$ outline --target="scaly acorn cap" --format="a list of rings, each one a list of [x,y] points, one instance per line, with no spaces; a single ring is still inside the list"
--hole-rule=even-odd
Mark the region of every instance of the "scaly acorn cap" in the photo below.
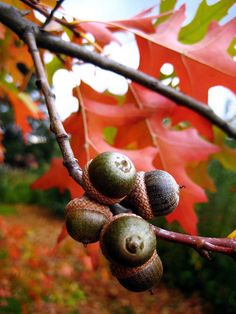
[[[127,266],[132,267],[141,265],[147,261],[152,255],[156,248],[156,237],[153,229],[151,225],[146,221],[139,216],[132,214],[120,214],[113,217],[111,221],[104,225],[100,235],[100,244],[102,252],[107,259],[118,263]]]
[[[100,233],[103,226],[107,222],[112,219],[112,214],[108,207],[100,204],[89,198],[88,196],[84,195],[83,197],[74,199],[69,202],[65,209],[66,215],[66,225],[68,233],[75,241],[81,242],[85,245],[96,242],[99,240]]]
[[[83,174],[82,178],[83,182],[83,186],[88,195],[102,204],[111,205],[120,202],[125,196],[129,194],[132,189],[135,182],[136,175],[136,171],[134,166],[130,159],[126,156],[122,154],[115,152],[105,152],[100,154],[92,160],[87,163],[83,170]]]
[[[160,281],[163,274],[163,268],[162,261],[155,250],[150,259],[140,266],[136,267],[128,267],[112,262],[110,265],[111,272],[118,280],[122,286],[131,291],[136,292],[141,292],[155,288]]]
[[[166,215],[173,211],[178,205],[179,201],[179,196],[180,186],[176,182],[172,175],[165,171],[161,170],[156,170],[148,172],[138,172],[136,176],[136,181],[133,189],[129,195],[128,194],[127,200],[133,205],[132,208],[136,213],[145,219],[152,219],[153,217]]]

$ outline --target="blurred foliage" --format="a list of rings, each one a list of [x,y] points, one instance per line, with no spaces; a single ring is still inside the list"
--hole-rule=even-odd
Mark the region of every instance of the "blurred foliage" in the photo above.
[[[235,262],[232,258],[218,254],[211,254],[212,260],[208,261],[202,257],[193,249],[172,243],[160,241],[158,243],[158,250],[164,265],[164,275],[163,280],[170,286],[180,288],[185,295],[190,295],[194,292],[198,291],[204,301],[213,305],[214,309],[214,313],[228,313],[226,314],[236,313],[236,287],[235,283],[236,273],[236,267]],[[218,161],[211,161],[209,168],[209,173],[214,180],[217,187],[217,193],[208,193],[209,202],[197,205],[197,209],[199,220],[199,226],[198,224],[199,235],[213,237],[226,237],[230,232],[236,228],[236,193],[232,193],[232,188],[236,187],[236,174],[223,168]],[[182,231],[177,224],[167,225],[163,219],[159,219],[155,222],[158,226],[177,231]]]
[[[5,149],[4,156],[4,163],[14,167],[31,168],[36,168],[44,163],[49,161],[50,159],[58,150],[54,136],[49,129],[48,120],[37,120],[31,119],[30,122],[32,129],[32,133],[26,138],[23,137],[20,129],[14,123],[14,113],[12,108],[7,101],[0,100],[0,111],[1,117],[0,126],[4,132],[4,136],[3,143]]]
[[[42,172],[45,166],[41,168],[36,170],[14,169],[4,166],[0,167],[0,195],[1,203],[8,204],[37,204],[44,207],[48,208],[57,215],[63,217],[64,215],[64,209],[66,205],[70,199],[70,195],[68,191],[64,193],[60,193],[56,188],[45,191],[37,190],[32,190],[30,186]],[[0,206],[0,214],[4,214],[3,213]],[[6,211],[5,206],[4,207],[4,211]]]
[[[78,261],[84,253],[76,247],[65,245],[61,248],[60,252],[52,250],[49,246],[42,243],[34,244],[33,239],[35,235],[33,231],[27,231],[18,224],[8,224],[0,217],[0,294],[0,314],[10,313],[14,314],[27,313],[52,313],[52,305],[55,313],[68,313],[76,309],[80,301],[85,299],[85,294],[79,283],[79,277],[83,275],[84,265],[78,263]],[[65,262],[65,255],[70,255],[67,258],[74,266],[77,262],[77,266],[74,270],[69,263]]]

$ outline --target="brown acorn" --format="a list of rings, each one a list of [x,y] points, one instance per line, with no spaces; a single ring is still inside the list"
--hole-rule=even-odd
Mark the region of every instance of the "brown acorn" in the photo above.
[[[141,265],[145,263],[153,254],[156,248],[156,237],[153,229],[151,225],[146,221],[139,216],[132,214],[121,214],[115,216],[104,226],[100,235],[100,245],[103,253],[106,258],[111,261],[126,266],[132,267]]]
[[[136,176],[136,171],[134,166],[130,159],[126,156],[122,154],[115,152],[105,152],[100,154],[95,158],[89,162],[87,164],[83,170],[83,174],[82,178],[83,182],[83,186],[86,192],[89,196],[97,201],[102,204],[111,205],[120,202],[125,196],[129,194],[133,187],[135,182]]]
[[[79,242],[81,242],[85,245],[96,242],[99,240],[100,233],[103,226],[107,222],[112,219],[112,214],[107,206],[99,204],[85,195],[83,197],[74,199],[69,202],[65,209],[66,213],[66,225],[68,233],[72,238]]]
[[[127,289],[134,292],[142,292],[148,290],[152,291],[153,288],[155,288],[161,279],[163,272],[163,266],[161,260],[156,251],[154,251],[150,259],[140,266],[136,267],[129,267],[112,262],[110,265],[111,272],[118,280],[121,285]]]
[[[145,219],[150,219],[156,216],[161,216],[166,215],[170,213],[178,206],[179,200],[179,196],[180,186],[176,182],[172,175],[165,171],[161,170],[156,170],[148,172],[138,172],[136,176],[136,181],[133,189],[129,195],[128,194],[127,200],[132,207],[133,211]]]

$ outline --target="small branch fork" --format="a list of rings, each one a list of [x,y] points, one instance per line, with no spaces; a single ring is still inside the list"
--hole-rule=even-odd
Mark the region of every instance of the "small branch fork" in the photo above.
[[[69,173],[78,184],[82,185],[82,171],[77,161],[74,156],[69,140],[69,137],[65,130],[57,112],[55,105],[55,96],[51,91],[40,56],[37,45],[37,41],[42,46],[49,48],[57,42],[61,43],[58,47],[65,44],[64,42],[49,35],[43,36],[35,25],[28,22],[21,21],[20,26],[17,19],[23,19],[17,10],[8,12],[2,12],[10,6],[0,3],[0,19],[4,24],[8,26],[26,42],[34,62],[37,76],[37,86],[41,89],[44,96],[49,115],[51,125],[50,128],[55,135],[62,154],[64,163]],[[185,245],[193,248],[203,256],[209,258],[209,252],[215,252],[224,254],[236,259],[236,239],[222,238],[213,238],[188,235],[167,230],[153,226],[155,233],[158,239]],[[139,81],[143,85],[147,87],[147,83],[150,79],[154,85],[160,83],[153,78],[151,78],[137,71],[133,71],[135,75],[143,75],[146,81],[145,85]],[[116,214],[128,211],[122,205],[117,204],[112,207],[114,213]],[[64,52],[69,54],[70,49],[68,47],[78,47],[71,43]],[[92,54],[94,64],[98,64],[96,55]],[[126,74],[129,68],[119,65],[123,69]],[[182,95],[176,91],[180,98],[188,96]],[[45,38],[46,44],[42,44],[43,37]],[[88,51],[84,51],[83,54],[91,52]],[[234,131],[234,136],[236,139],[236,131]],[[189,96],[188,101],[193,101]],[[11,20],[12,12],[13,12],[13,20]],[[38,36],[38,31],[42,35]],[[112,64],[111,60],[107,63]],[[132,78],[131,76],[125,75],[127,77]],[[88,57],[84,59],[88,61]],[[118,66],[115,63],[115,68]],[[200,104],[200,106],[207,106]],[[48,43],[52,40],[51,44]]]

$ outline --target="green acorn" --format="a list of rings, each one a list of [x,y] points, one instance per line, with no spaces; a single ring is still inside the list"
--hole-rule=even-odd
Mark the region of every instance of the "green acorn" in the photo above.
[[[161,279],[163,274],[163,268],[162,261],[155,250],[150,259],[140,266],[136,267],[129,267],[112,262],[110,266],[111,271],[113,275],[117,278],[120,284],[127,289],[134,292],[142,292],[147,290],[151,291],[157,286]]]
[[[102,204],[113,205],[111,204],[119,203],[124,197],[130,193],[134,185],[136,177],[136,171],[134,166],[130,159],[126,156],[122,154],[115,152],[105,152],[100,154],[95,158],[88,163],[83,170],[83,186],[86,192],[89,196],[97,201]]]
[[[151,225],[139,216],[132,214],[121,214],[116,216],[103,227],[100,237],[100,245],[103,253],[105,257],[109,260],[117,263],[122,265],[130,267],[139,266],[145,263],[153,254],[156,248],[156,238],[155,234]]]
[[[66,208],[66,225],[68,233],[75,241],[81,242],[85,245],[96,242],[99,240],[101,230],[104,224],[108,222],[112,219],[112,214],[107,206],[99,204],[85,195],[80,198],[76,198],[69,202]]]

